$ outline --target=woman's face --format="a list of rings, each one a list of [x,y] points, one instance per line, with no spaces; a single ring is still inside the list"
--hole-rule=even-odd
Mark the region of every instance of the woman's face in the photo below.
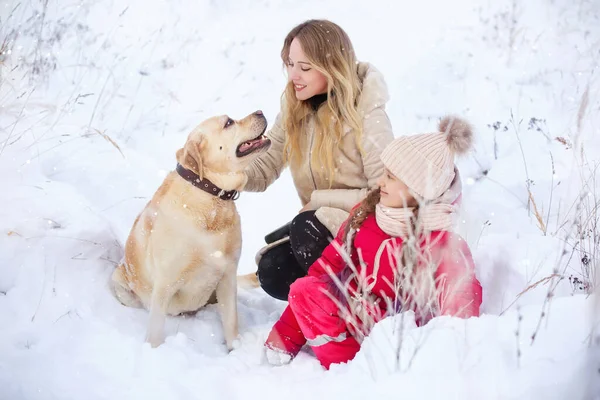
[[[287,65],[288,81],[292,82],[295,90],[297,100],[306,100],[316,95],[326,93],[327,89],[327,78],[321,73],[313,68],[307,59],[298,39],[294,39],[291,43],[289,53]]]
[[[418,204],[414,197],[411,195],[410,190],[406,184],[396,177],[386,168],[385,168],[382,176],[378,179],[377,183],[380,188],[380,203],[384,206],[395,208],[412,207],[416,207]]]

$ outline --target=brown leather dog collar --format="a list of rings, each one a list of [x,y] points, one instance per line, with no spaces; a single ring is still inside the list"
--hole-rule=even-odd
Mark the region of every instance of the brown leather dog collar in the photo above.
[[[188,170],[178,163],[176,169],[177,173],[184,179],[200,189],[219,198],[223,200],[235,200],[239,197],[239,193],[237,190],[233,190],[227,191],[220,188],[207,179],[201,179],[197,174],[192,171]]]

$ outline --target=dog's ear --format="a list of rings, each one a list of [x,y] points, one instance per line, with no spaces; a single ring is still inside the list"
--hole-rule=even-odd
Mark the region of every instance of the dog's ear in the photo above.
[[[185,145],[176,152],[176,158],[179,164],[181,164],[185,168],[192,171],[198,175],[200,179],[203,179],[203,166],[202,161],[201,150],[204,141],[201,135],[199,140],[188,140]]]

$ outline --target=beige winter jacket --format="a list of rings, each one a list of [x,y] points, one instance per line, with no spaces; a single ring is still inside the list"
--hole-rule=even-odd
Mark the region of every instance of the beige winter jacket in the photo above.
[[[296,189],[303,206],[310,202],[311,207],[317,210],[317,218],[335,235],[342,222],[346,219],[351,208],[361,201],[372,188],[383,171],[383,165],[380,159],[381,152],[393,139],[392,127],[385,110],[385,105],[389,99],[387,87],[382,74],[374,67],[368,63],[359,63],[358,72],[362,85],[362,92],[358,102],[358,110],[363,119],[362,155],[356,144],[354,130],[347,128],[341,142],[334,155],[336,171],[332,185],[317,173],[319,167],[310,163],[312,147],[315,133],[313,115],[309,116],[307,139],[300,142],[305,147],[303,163],[299,168],[291,168],[291,172]],[[255,192],[265,191],[280,175],[285,166],[283,152],[286,133],[282,126],[282,117],[280,112],[267,135],[272,143],[268,151],[247,168],[248,182],[244,190]]]

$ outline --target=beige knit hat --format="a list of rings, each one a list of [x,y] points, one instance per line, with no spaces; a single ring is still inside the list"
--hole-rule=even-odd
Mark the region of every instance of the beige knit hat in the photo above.
[[[381,159],[386,168],[409,187],[413,191],[425,200],[434,200],[443,194],[449,187],[455,175],[454,170],[454,155],[466,153],[471,148],[473,135],[471,125],[462,119],[452,116],[445,116],[438,125],[438,132],[399,137],[390,143],[382,152]]]

